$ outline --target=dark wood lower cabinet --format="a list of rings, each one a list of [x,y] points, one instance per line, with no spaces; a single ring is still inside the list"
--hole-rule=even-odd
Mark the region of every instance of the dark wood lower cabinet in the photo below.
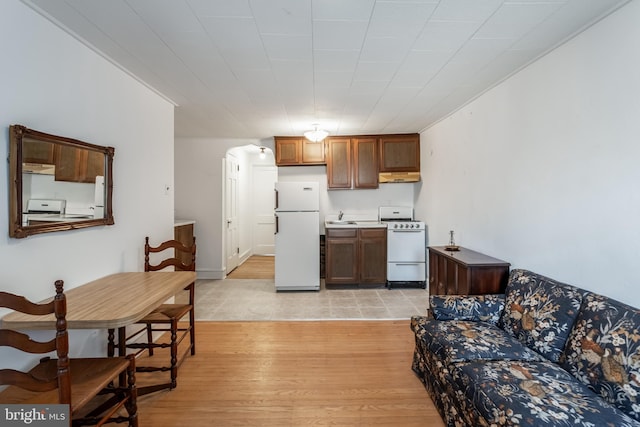
[[[471,295],[500,293],[504,292],[508,278],[510,264],[505,261],[495,258],[464,248],[457,251],[446,251],[444,246],[438,247],[429,247],[429,289],[430,295]]]
[[[361,285],[378,285],[386,283],[386,228],[331,228],[326,230],[325,247],[325,285]]]

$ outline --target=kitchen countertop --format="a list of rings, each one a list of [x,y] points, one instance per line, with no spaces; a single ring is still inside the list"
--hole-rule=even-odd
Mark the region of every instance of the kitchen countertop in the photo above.
[[[95,219],[92,215],[74,214],[25,214],[25,219],[29,221],[54,222],[71,222],[91,220]]]
[[[182,226],[191,224],[195,224],[195,220],[179,219],[175,219],[174,223],[174,227]]]
[[[387,224],[376,220],[345,220],[341,221],[333,220],[325,220],[324,227],[325,225],[325,229],[330,228],[387,228]]]

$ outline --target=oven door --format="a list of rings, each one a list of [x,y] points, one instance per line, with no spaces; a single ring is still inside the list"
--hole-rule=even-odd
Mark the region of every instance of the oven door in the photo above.
[[[388,229],[387,240],[387,259],[388,263],[393,263],[397,262],[406,263],[416,262],[417,263],[424,263],[426,258],[426,241],[425,236],[426,234],[424,229],[418,230],[402,230]]]

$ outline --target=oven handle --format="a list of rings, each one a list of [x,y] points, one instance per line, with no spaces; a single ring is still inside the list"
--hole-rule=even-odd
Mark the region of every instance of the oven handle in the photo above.
[[[400,266],[405,265],[417,265],[424,264],[424,262],[396,262],[392,263],[392,264]]]

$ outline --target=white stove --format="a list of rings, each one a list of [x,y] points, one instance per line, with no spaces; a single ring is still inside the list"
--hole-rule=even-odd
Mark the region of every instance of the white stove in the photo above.
[[[387,286],[390,288],[394,286],[426,288],[426,226],[424,222],[416,221],[413,216],[413,207],[379,207],[379,221],[387,223]]]

